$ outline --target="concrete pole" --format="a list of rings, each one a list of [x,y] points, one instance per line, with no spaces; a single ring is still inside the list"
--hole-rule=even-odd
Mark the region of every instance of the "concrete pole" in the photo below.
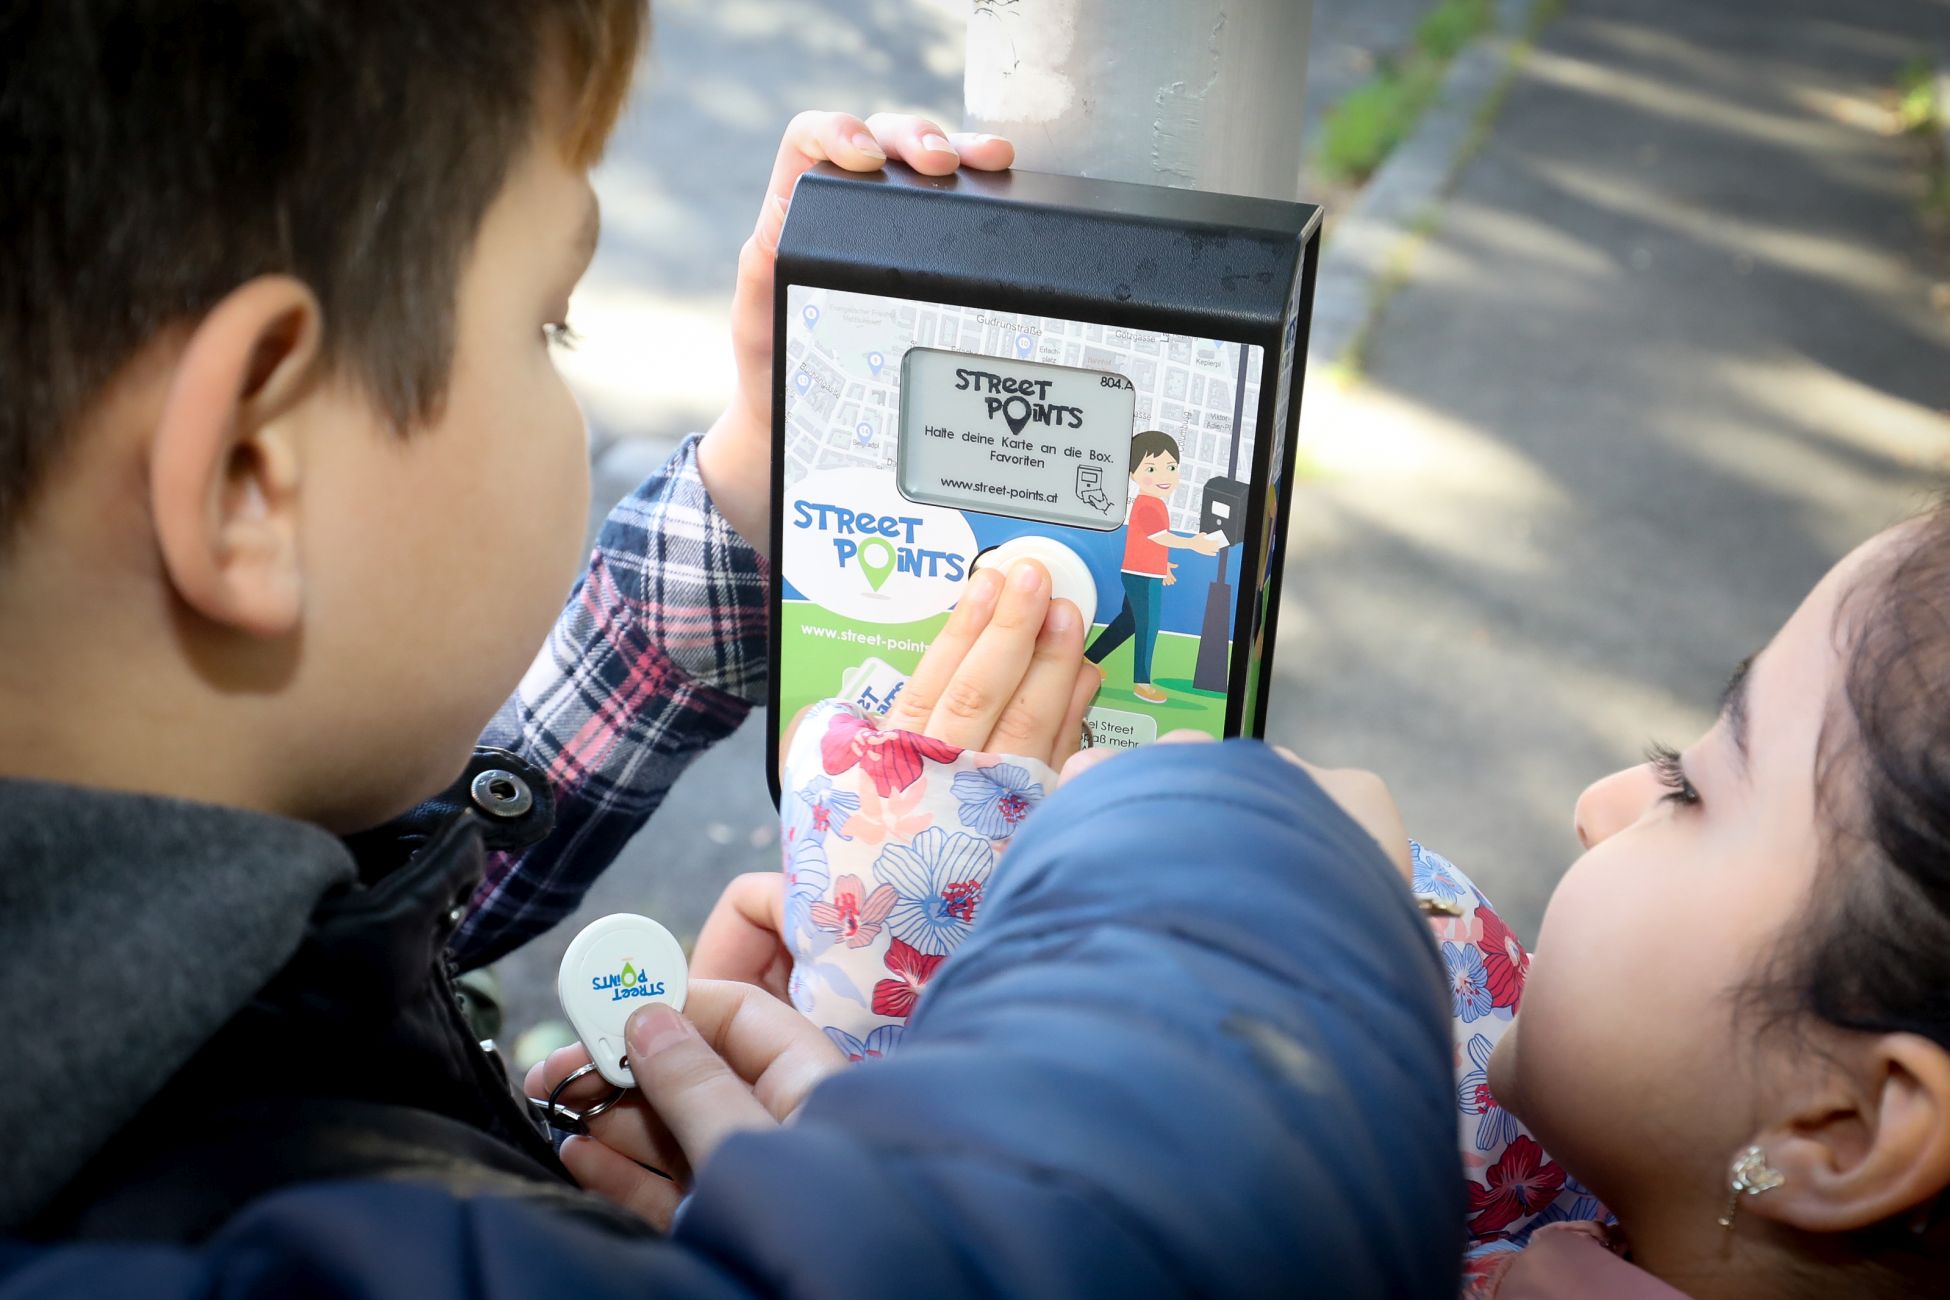
[[[1313,0],[973,0],[966,39],[965,129],[1007,135],[1017,143],[1017,164],[1027,169],[1285,200],[1299,199],[1305,79]],[[1196,688],[1223,693],[1227,689],[1233,596],[1223,550],[1210,582],[1194,682]],[[1235,386],[1235,428],[1245,387],[1245,349],[1241,346]]]
[[[1017,143],[1019,165],[1028,169],[1290,200],[1299,197],[1306,57],[1314,0],[974,0],[967,31],[965,129],[1007,135]]]

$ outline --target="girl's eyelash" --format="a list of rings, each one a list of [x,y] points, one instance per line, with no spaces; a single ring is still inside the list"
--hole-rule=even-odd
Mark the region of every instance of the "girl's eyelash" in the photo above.
[[[549,345],[573,351],[580,342],[580,336],[565,320],[563,322],[551,322],[544,325],[543,330],[546,340]]]
[[[1696,806],[1700,801],[1700,795],[1684,771],[1679,752],[1667,745],[1655,743],[1648,748],[1647,759],[1660,783],[1668,789],[1663,801],[1682,806]]]

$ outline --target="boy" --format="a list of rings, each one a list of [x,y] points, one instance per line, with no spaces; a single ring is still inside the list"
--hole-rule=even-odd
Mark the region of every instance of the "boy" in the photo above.
[[[1168,434],[1155,430],[1140,432],[1132,439],[1129,456],[1131,491],[1122,574],[1125,597],[1119,613],[1085,652],[1090,661],[1099,663],[1126,640],[1134,638],[1133,694],[1154,705],[1167,701],[1167,694],[1152,683],[1153,656],[1159,627],[1162,587],[1176,584],[1169,550],[1188,549],[1202,555],[1214,555],[1226,544],[1222,534],[1177,534],[1171,531],[1167,500],[1179,483],[1178,445]]]
[[[622,506],[521,694],[489,733],[526,753],[467,748],[541,641],[572,575],[587,489],[582,424],[547,352],[597,233],[587,171],[625,94],[645,17],[640,0],[481,0],[469,5],[72,0],[0,14],[0,141],[11,193],[0,215],[0,1031],[15,1057],[0,1109],[0,1295],[728,1294],[848,1288],[847,1271],[869,1244],[882,1287],[935,1296],[1023,1288],[1241,1292],[1272,1275],[1449,1287],[1455,1250],[1406,1261],[1399,1243],[1453,1215],[1454,1174],[1388,1189],[1449,1126],[1446,1034],[1423,930],[1372,839],[1257,747],[1224,747],[1194,772],[1168,753],[1128,759],[1126,788],[1168,809],[1224,783],[1260,820],[1227,852],[1165,834],[1159,864],[1111,863],[1089,847],[1021,842],[980,935],[939,976],[904,1060],[844,1075],[779,1045],[791,1008],[741,987],[697,981],[686,1013],[632,1021],[632,1068],[688,1164],[689,1210],[667,1240],[573,1186],[531,1110],[466,1033],[450,978],[559,915],[688,754],[733,724],[757,684],[758,532],[766,507],[770,257],[793,177],[818,156],[865,170],[889,153],[944,173],[954,151],[923,121],[797,118],[742,268],[733,328],[742,383],[724,418]],[[1319,891],[1335,905],[1334,944],[1371,943],[1378,979],[1352,1010],[1304,994]],[[1318,1075],[1294,1062],[1327,1049],[1376,1098],[1407,1097],[1406,1116],[1363,1101],[1307,1102]],[[1318,1172],[1351,1132],[1388,1158],[1364,1176]],[[1132,1018],[1127,993],[1162,968],[1182,971]],[[731,1131],[794,1111],[792,1128],[726,1139]],[[1061,1008],[1015,982],[1065,988]],[[1361,1204],[1359,1232],[1333,1209]]]

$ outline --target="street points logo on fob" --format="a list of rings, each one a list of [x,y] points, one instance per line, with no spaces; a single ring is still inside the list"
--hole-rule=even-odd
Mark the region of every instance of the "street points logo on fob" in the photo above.
[[[835,613],[872,623],[908,623],[948,610],[957,599],[977,548],[972,530],[960,511],[915,503],[900,496],[885,471],[854,467],[814,472],[789,488],[784,520],[783,577],[806,598]]]
[[[639,972],[627,958],[620,971],[590,977],[593,991],[610,991],[612,1001],[620,1001],[629,998],[659,997],[665,995],[665,982],[660,980],[653,981],[648,974]]]

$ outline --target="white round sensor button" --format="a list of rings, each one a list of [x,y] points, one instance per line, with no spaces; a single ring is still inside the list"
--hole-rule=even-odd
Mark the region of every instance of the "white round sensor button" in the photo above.
[[[1035,535],[1026,535],[1004,542],[979,556],[972,567],[977,571],[994,568],[1005,574],[1018,560],[1033,559],[1042,564],[1052,579],[1052,598],[1068,599],[1076,606],[1085,621],[1086,631],[1097,615],[1097,589],[1088,566],[1072,548],[1051,538]]]
[[[688,967],[681,945],[665,927],[648,917],[620,913],[603,917],[586,926],[568,947],[558,972],[558,994],[563,1010],[602,1077],[618,1088],[633,1088],[636,1083],[627,1066],[626,1022],[635,1009],[659,1001],[681,1012],[687,997]]]

